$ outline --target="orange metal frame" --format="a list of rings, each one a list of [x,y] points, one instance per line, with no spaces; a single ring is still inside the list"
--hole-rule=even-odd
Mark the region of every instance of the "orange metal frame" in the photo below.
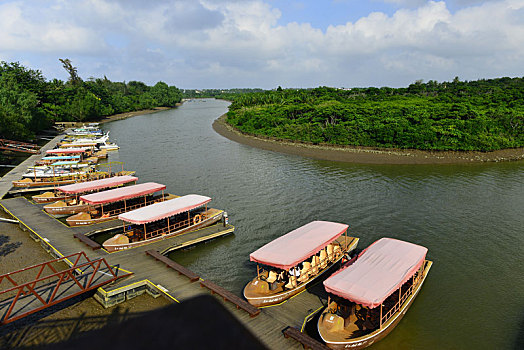
[[[96,288],[120,278],[128,276],[130,274],[125,274],[118,276],[104,258],[90,260],[84,252],[79,252],[60,258],[28,267],[20,270],[0,275],[0,283],[5,279],[11,283],[13,287],[0,291],[0,299],[3,294],[12,293],[17,293],[14,297],[9,298],[5,301],[10,301],[10,305],[4,315],[0,315],[0,324],[5,324],[9,323],[46,308]],[[25,296],[31,294],[42,303],[35,308],[24,312],[13,317],[10,316],[21,296]],[[73,280],[80,290],[60,298],[55,299],[57,293],[62,284]],[[20,273],[29,271],[31,270],[38,271],[32,281],[21,284],[18,284],[13,277]],[[52,291],[51,295],[45,299],[35,288],[36,284],[45,281],[50,285],[55,284]],[[73,263],[71,267],[61,271],[57,271],[51,264],[66,260]],[[101,268],[105,268],[103,273],[111,277],[99,283],[93,283],[94,278]],[[88,281],[83,285],[79,280],[87,269],[91,269],[91,275]],[[42,278],[42,274],[47,266],[53,273]],[[79,263],[83,257],[87,261],[83,263]]]

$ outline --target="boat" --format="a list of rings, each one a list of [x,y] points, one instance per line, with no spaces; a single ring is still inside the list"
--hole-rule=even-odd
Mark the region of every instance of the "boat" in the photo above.
[[[59,161],[72,161],[76,160],[80,161],[80,155],[73,155],[69,156],[47,156],[43,157],[40,161],[35,161],[35,165],[39,166],[44,165],[49,165]]]
[[[136,184],[138,178],[133,176],[116,176],[113,177],[62,186],[57,188],[55,192],[47,192],[41,195],[37,195],[32,197],[37,203],[55,202],[46,205],[43,207],[46,212],[52,215],[69,215],[89,210],[89,204],[82,201],[79,197],[80,195],[103,190],[120,186],[134,182]]]
[[[98,146],[100,149],[101,150],[114,151],[119,149],[120,148],[116,143],[108,142],[107,141],[105,142],[98,145]]]
[[[172,195],[164,196],[165,185],[151,182],[134,185],[81,196],[79,199],[89,205],[87,210],[73,215],[67,218],[66,221],[69,226],[77,226],[88,225],[116,219],[118,215],[144,206],[176,197]],[[161,195],[153,195],[157,192],[161,192]]]
[[[383,238],[375,242],[322,283],[329,294],[327,306],[320,315],[317,325],[320,336],[329,348],[336,349],[361,349],[377,342],[390,333],[399,322],[412,304],[423,284],[433,263],[425,259],[427,251],[425,247],[407,242],[389,238]]]
[[[226,216],[223,210],[208,208],[207,205],[212,199],[201,195],[192,194],[149,205],[117,216],[123,223],[123,229],[122,233],[118,233],[104,242],[103,247],[109,252],[119,251],[133,248],[179,235],[187,232],[196,230],[213,224],[219,221]]]
[[[257,276],[245,286],[243,294],[246,300],[251,304],[257,307],[263,307],[278,304],[301,292],[316,279],[340,261],[357,246],[359,239],[347,236],[348,225],[339,223],[324,221],[313,221],[278,238],[267,244],[250,254],[250,261],[257,262]],[[299,276],[295,272],[302,265],[302,269]],[[258,264],[265,266],[261,270]]]

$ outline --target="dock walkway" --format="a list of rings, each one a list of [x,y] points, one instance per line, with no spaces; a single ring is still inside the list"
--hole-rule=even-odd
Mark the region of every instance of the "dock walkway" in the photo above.
[[[147,291],[154,296],[162,294],[177,303],[201,294],[210,294],[208,288],[203,288],[199,282],[206,281],[203,285],[214,285],[211,281],[200,279],[196,281],[187,277],[147,254],[146,251],[156,251],[162,254],[232,233],[235,227],[219,224],[154,243],[131,249],[108,254],[104,249],[92,250],[83,242],[75,238],[73,234],[85,234],[91,231],[105,228],[121,226],[121,222],[116,220],[97,225],[70,228],[45,213],[40,206],[33,204],[24,197],[1,200],[0,205],[6,211],[19,220],[22,228],[28,231],[32,238],[40,242],[43,248],[56,258],[79,252],[84,251],[90,259],[104,258],[111,266],[116,267],[117,274],[134,273],[129,277],[123,278],[116,282],[98,289],[95,298],[107,307],[132,298]],[[260,313],[254,317],[217,294],[215,295],[226,307],[234,315],[268,347],[272,349],[300,349],[301,345],[293,339],[284,337],[281,331],[290,325],[302,330],[306,319],[323,307],[322,299],[306,290],[282,305],[261,309]]]

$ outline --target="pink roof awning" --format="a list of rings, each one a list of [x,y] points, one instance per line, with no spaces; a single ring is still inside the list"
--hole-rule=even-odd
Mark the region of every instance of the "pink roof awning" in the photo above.
[[[422,246],[390,238],[382,238],[374,243],[361,253],[353,264],[341,269],[323,282],[327,292],[334,294],[370,308],[378,307],[390,295],[404,283],[422,266],[428,249]]]
[[[133,198],[147,195],[159,191],[163,190],[167,187],[164,185],[152,182],[150,182],[109,190],[105,191],[81,196],[80,199],[88,203],[96,205],[97,204],[103,204],[115,202]]]
[[[344,233],[347,229],[349,225],[324,221],[313,221],[282,236],[265,245],[254,252],[250,254],[250,260],[263,264],[287,270],[317,253]]]
[[[144,207],[125,213],[119,215],[118,218],[123,221],[136,224],[143,224],[159,220],[200,207],[211,201],[210,197],[192,194],[157,203]]]
[[[117,186],[138,180],[137,177],[125,175],[126,176],[118,176],[107,178],[92,181],[77,183],[63,186],[56,188],[61,192],[69,194],[74,194],[93,191],[108,188]]]
[[[86,151],[86,148],[68,148],[66,149],[55,149],[47,150],[46,153],[49,154],[75,154],[82,153]]]

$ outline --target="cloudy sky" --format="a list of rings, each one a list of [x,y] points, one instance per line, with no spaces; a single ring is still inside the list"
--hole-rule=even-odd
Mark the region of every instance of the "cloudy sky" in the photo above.
[[[524,76],[524,0],[457,0],[435,1],[413,0],[87,0],[0,0],[0,61],[19,62],[29,68],[41,70],[46,78],[66,80],[68,76],[58,59],[70,58],[83,79],[106,76],[113,81],[139,80],[149,85],[162,81],[181,88],[284,87],[314,87],[322,85],[340,87],[371,86],[405,86],[419,79],[448,81],[457,76],[463,81],[506,76]]]

